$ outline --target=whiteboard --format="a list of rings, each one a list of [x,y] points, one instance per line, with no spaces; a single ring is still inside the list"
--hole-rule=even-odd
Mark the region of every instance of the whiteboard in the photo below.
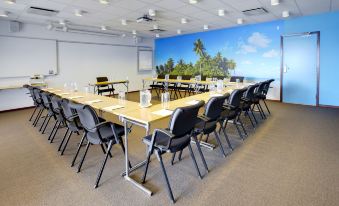
[[[151,50],[144,50],[140,49],[139,51],[138,49],[138,67],[139,71],[152,71],[153,67],[153,51]]]
[[[57,40],[50,40],[30,38],[20,37],[16,37],[0,36],[0,78],[11,77],[23,77],[32,76],[35,74],[41,74],[45,75],[57,73]]]

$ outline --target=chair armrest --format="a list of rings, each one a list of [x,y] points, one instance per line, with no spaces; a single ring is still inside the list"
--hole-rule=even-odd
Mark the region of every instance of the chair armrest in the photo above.
[[[210,121],[211,119],[206,116],[202,115],[198,115],[198,118],[206,122]]]
[[[169,137],[169,140],[170,140],[174,137],[176,136],[174,135],[169,131],[164,129],[155,129],[152,135],[151,144],[151,145],[148,149],[149,152],[153,152],[154,145],[156,141],[155,141],[157,137],[158,134],[161,133]],[[171,141],[169,141],[168,140],[167,146],[169,145]]]
[[[223,107],[227,109],[235,109],[236,107],[232,105],[228,104],[224,104]]]
[[[77,116],[78,118],[78,114],[75,114],[71,116],[66,118],[67,121],[73,121]]]

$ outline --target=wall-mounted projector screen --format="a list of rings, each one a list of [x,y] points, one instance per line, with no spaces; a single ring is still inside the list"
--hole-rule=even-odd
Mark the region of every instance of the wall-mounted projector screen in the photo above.
[[[27,77],[36,74],[48,75],[49,74],[57,74],[57,40],[50,40],[30,38],[20,37],[16,37],[0,36],[0,78],[13,77]]]
[[[138,70],[141,71],[152,71],[153,67],[153,51],[148,49],[139,49],[138,52]]]

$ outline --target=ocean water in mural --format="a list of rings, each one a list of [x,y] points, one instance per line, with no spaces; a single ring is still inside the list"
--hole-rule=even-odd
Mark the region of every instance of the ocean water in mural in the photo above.
[[[240,75],[250,79],[279,78],[280,70],[280,36],[283,24],[280,20],[268,23],[248,25],[244,26],[198,33],[190,34],[167,38],[157,39],[155,43],[155,52],[156,70],[157,74],[193,75],[197,75],[201,74],[208,77],[219,76],[223,76]]]

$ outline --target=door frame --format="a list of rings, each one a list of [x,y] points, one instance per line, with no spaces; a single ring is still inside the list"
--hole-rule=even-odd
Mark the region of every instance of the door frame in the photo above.
[[[315,31],[311,32],[306,32],[289,34],[285,35],[281,35],[280,40],[281,59],[280,72],[281,72],[280,77],[280,102],[283,102],[283,75],[284,55],[284,37],[302,36],[307,35],[311,35],[316,34],[317,36],[317,52],[316,56],[317,60],[316,67],[316,105],[318,108],[319,104],[319,95],[320,75],[320,31]]]

